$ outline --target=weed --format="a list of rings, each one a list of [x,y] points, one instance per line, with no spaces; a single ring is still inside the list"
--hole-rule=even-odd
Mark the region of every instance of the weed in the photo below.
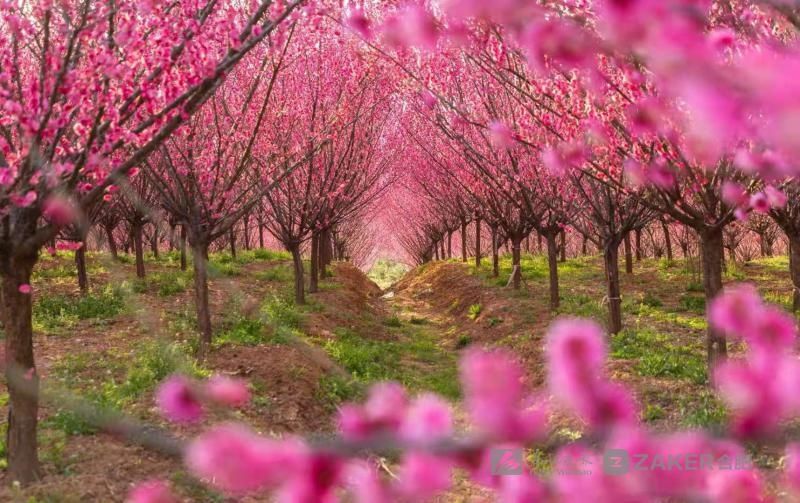
[[[38,298],[33,310],[33,317],[34,329],[46,332],[53,332],[74,327],[79,320],[93,319],[100,320],[112,318],[121,312],[125,305],[124,292],[121,287],[107,286],[101,289],[79,297],[74,297],[63,295],[44,295]]]
[[[504,321],[502,318],[496,317],[490,317],[487,321],[488,326],[490,327],[494,327],[500,324]]]
[[[648,404],[642,414],[642,419],[646,422],[650,422],[662,419],[667,416],[662,407],[656,404]]]
[[[384,325],[391,327],[397,328],[402,326],[402,323],[398,316],[394,315],[384,320]]]
[[[706,306],[706,302],[705,297],[701,296],[689,295],[682,295],[679,300],[679,304],[680,308],[686,311],[702,314],[705,313]]]
[[[474,321],[475,320],[479,317],[482,311],[482,306],[479,304],[473,304],[469,306],[468,311],[467,317]]]
[[[470,337],[466,335],[461,335],[457,340],[455,346],[456,350],[465,348],[470,345],[472,341]]]

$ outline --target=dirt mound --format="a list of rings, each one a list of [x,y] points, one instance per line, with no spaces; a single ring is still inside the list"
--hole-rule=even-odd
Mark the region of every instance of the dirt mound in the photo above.
[[[470,275],[467,266],[463,264],[447,262],[438,262],[424,265],[412,271],[394,286],[395,292],[409,296],[415,299],[424,301],[437,308],[453,315],[460,315],[466,313],[471,305],[482,305],[489,299],[485,288],[479,278]]]
[[[299,344],[293,344],[247,347],[225,346],[213,352],[209,358],[210,366],[220,373],[239,376],[249,381],[256,390],[259,399],[252,402],[244,412],[250,421],[276,434],[288,432],[325,431],[331,429],[330,410],[319,399],[319,383],[324,374],[337,371],[331,368],[332,362],[321,361]]]

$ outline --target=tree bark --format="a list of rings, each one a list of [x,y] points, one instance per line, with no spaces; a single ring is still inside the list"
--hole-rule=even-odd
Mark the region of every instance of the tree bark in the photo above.
[[[105,230],[110,253],[113,259],[116,260],[118,259],[118,251],[116,243],[113,234],[113,226],[107,226],[103,229]]]
[[[586,256],[588,252],[588,237],[585,235],[583,235],[582,238],[581,250],[581,254],[582,256]]]
[[[481,219],[477,218],[475,221],[475,228],[476,226],[475,235],[475,264],[476,268],[481,266]]]
[[[320,278],[327,278],[329,275],[327,267],[330,265],[333,253],[332,246],[332,238],[330,229],[326,229],[320,232],[319,251],[320,256],[319,265],[319,274]]]
[[[265,248],[264,232],[264,228],[263,224],[260,220],[258,223],[259,245],[260,250]]]
[[[619,333],[622,329],[621,306],[621,294],[619,268],[619,241],[611,239],[604,247],[604,262],[607,281],[607,289],[609,312],[609,323],[608,325],[609,333],[614,334]]]
[[[558,262],[558,246],[556,240],[557,236],[557,232],[548,232],[545,236],[547,245],[549,272],[549,283],[550,305],[551,309],[554,310],[558,309],[560,303],[559,294],[558,269],[557,260]]]
[[[633,274],[633,261],[631,245],[630,233],[626,233],[623,239],[625,256],[625,270],[627,274]]]
[[[666,222],[662,218],[661,223],[662,231],[664,235],[665,241],[666,255],[668,260],[673,260],[673,254],[671,236]]]
[[[498,236],[498,230],[496,226],[491,227],[492,251],[492,272],[493,277],[499,277],[499,265]]]
[[[236,237],[234,228],[232,227],[229,232],[229,239],[232,258],[236,258],[237,256],[236,241]]]
[[[186,271],[187,267],[187,257],[186,250],[187,232],[186,227],[183,223],[181,226],[180,239],[180,267],[182,271]]]
[[[635,261],[640,262],[642,258],[642,230],[638,228],[634,230],[635,242]]]
[[[452,237],[453,233],[452,231],[448,231],[447,236],[447,258],[450,259],[452,258]]]
[[[563,228],[560,234],[560,262],[566,262],[566,232]]]
[[[462,221],[461,226],[461,244],[462,258],[462,262],[466,263],[468,259],[467,242],[467,225],[465,221]]]
[[[250,241],[250,228],[249,226],[250,216],[248,213],[244,218],[243,226],[244,238],[244,244],[245,250],[251,250]]]
[[[139,224],[133,227],[133,236],[135,256],[136,274],[138,278],[145,278],[145,270],[143,254],[143,226]]]
[[[305,304],[304,277],[304,268],[302,258],[300,251],[300,243],[290,245],[289,250],[293,258],[294,278],[295,302],[299,305]]]
[[[313,233],[311,240],[311,249],[310,270],[309,289],[309,293],[314,293],[318,292],[319,272],[319,262],[320,258],[319,247],[319,233]]]
[[[207,269],[207,245],[203,243],[192,243],[194,275],[195,299],[198,329],[200,334],[198,350],[198,358],[201,360],[205,359],[212,341],[212,336],[211,317],[209,303],[208,274]]]
[[[153,233],[150,244],[151,246],[151,251],[155,259],[159,259],[159,229],[157,225],[153,223]]]
[[[88,293],[89,285],[86,262],[86,245],[85,241],[81,243],[81,247],[75,251],[75,260],[79,287],[82,294]]]
[[[521,238],[514,238],[512,241],[512,276],[511,280],[514,290],[519,290],[521,285]]]
[[[10,482],[17,481],[24,486],[38,479],[40,472],[37,448],[38,396],[39,377],[35,369],[32,335],[32,295],[19,292],[20,285],[30,284],[31,274],[37,258],[35,256],[22,259],[6,258],[0,293],[0,303],[5,334],[5,350],[6,382],[12,382],[12,372],[31,372],[29,383],[35,393],[26,393],[10,385],[8,392],[8,425],[6,437],[7,461],[7,477]]]
[[[712,300],[719,294],[723,286],[722,282],[723,236],[721,229],[701,230],[700,234],[703,275],[706,305],[710,305]],[[726,338],[709,325],[707,331],[707,352],[709,376],[711,376],[715,365],[726,359],[727,355]]]

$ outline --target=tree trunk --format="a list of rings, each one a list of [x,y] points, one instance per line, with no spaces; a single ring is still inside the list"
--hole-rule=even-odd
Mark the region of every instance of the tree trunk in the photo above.
[[[475,228],[476,226],[475,235],[475,262],[476,268],[480,267],[481,263],[481,219],[479,218],[475,220]]]
[[[625,259],[625,270],[627,274],[633,274],[633,261],[631,245],[630,233],[626,233],[623,240],[624,245]]]
[[[264,232],[264,228],[263,224],[260,220],[258,223],[259,245],[260,250],[265,248]]]
[[[557,232],[548,232],[545,236],[547,243],[548,260],[549,270],[549,283],[550,305],[551,309],[554,310],[558,309],[560,303],[559,294],[558,271],[557,260],[558,262],[558,246],[556,240],[557,236]]]
[[[445,241],[443,238],[440,242],[440,253],[442,260],[445,260],[447,258],[446,254],[445,245]]]
[[[332,238],[330,229],[326,229],[320,232],[319,251],[320,256],[319,265],[319,274],[320,278],[327,278],[329,275],[327,267],[330,265],[333,253],[332,246]]]
[[[465,221],[462,221],[461,226],[461,244],[462,258],[462,262],[466,263],[468,259],[467,242],[467,225]]]
[[[635,261],[640,262],[642,258],[642,230],[638,228],[634,230],[635,242]]]
[[[180,267],[182,271],[186,271],[187,267],[186,243],[187,237],[187,233],[186,226],[182,224],[181,226],[180,239]]]
[[[614,334],[618,333],[622,330],[621,307],[621,295],[619,269],[619,241],[611,239],[604,247],[604,262],[607,281],[607,289],[609,312],[609,322],[608,327],[609,333]]]
[[[447,258],[450,259],[452,258],[452,237],[453,233],[452,231],[448,231],[447,236]]]
[[[237,256],[236,241],[236,236],[234,228],[232,227],[229,232],[229,239],[232,258],[236,258]]]
[[[793,311],[800,311],[800,234],[789,235],[790,272],[793,289]]]
[[[562,229],[562,230],[560,234],[560,261],[565,263],[566,259],[566,234],[565,229]]]
[[[195,298],[197,321],[200,337],[198,349],[198,358],[201,360],[205,359],[211,344],[212,340],[211,313],[210,315],[207,263],[207,245],[203,243],[193,243],[192,245],[194,276]]]
[[[295,303],[299,305],[305,304],[304,277],[304,268],[302,258],[300,251],[300,243],[290,245],[289,250],[291,253],[293,261],[294,275]]]
[[[434,243],[433,246],[434,256],[434,260],[439,261],[440,259],[439,252],[439,248],[437,243]]]
[[[12,382],[14,374],[30,372],[28,384],[31,388],[25,392],[10,385],[8,391],[8,418],[6,438],[7,460],[7,478],[9,482],[17,481],[23,485],[28,485],[40,476],[37,448],[38,393],[39,385],[39,377],[35,369],[32,335],[32,295],[19,292],[20,285],[29,284],[32,271],[36,260],[36,256],[25,259],[10,259],[2,280],[2,290],[0,290],[0,306],[5,334],[5,349],[6,383]]]
[[[586,256],[588,252],[588,237],[585,235],[583,235],[582,238],[581,250],[581,254],[582,256]]]
[[[135,225],[133,228],[133,236],[135,256],[136,274],[138,278],[145,278],[145,270],[143,254],[143,225]]]
[[[244,217],[243,227],[244,237],[244,244],[245,250],[251,250],[250,241],[250,228],[249,226],[250,216],[249,214]]]
[[[169,252],[170,252],[174,251],[175,247],[175,241],[176,225],[172,224],[174,225],[170,225],[170,230],[168,242],[169,246]]]
[[[665,240],[666,256],[669,261],[673,260],[673,254],[671,236],[666,222],[662,218],[661,223],[662,231],[664,235]]]
[[[703,275],[706,305],[710,305],[712,300],[719,294],[723,287],[722,280],[723,240],[722,229],[715,230],[703,230],[700,234]],[[727,357],[727,350],[726,339],[709,325],[707,331],[707,351],[709,376],[712,375],[713,368]]]
[[[492,263],[493,277],[499,277],[499,265],[498,236],[498,230],[496,226],[491,227],[492,251]]]
[[[151,251],[155,259],[159,259],[159,230],[157,225],[153,224],[153,233],[150,244],[151,246]]]
[[[511,280],[514,290],[519,290],[521,285],[521,239],[515,237],[512,241],[512,276]]]
[[[319,262],[320,258],[319,247],[319,233],[313,233],[311,240],[311,249],[310,270],[309,289],[309,293],[314,293],[318,292],[319,272]]]
[[[88,292],[89,286],[86,263],[86,243],[82,242],[80,247],[75,252],[75,260],[77,272],[77,277],[80,290],[82,294],[86,294]]]
[[[116,260],[118,259],[118,252],[116,243],[113,234],[113,226],[107,226],[103,229],[105,229],[107,239],[110,253],[113,259]]]

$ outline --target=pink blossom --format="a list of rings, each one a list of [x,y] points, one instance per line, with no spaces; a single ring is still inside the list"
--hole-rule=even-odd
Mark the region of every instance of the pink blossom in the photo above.
[[[762,213],[768,213],[770,209],[769,201],[765,193],[761,192],[752,195],[750,199],[750,207],[755,211]]]
[[[662,162],[657,161],[650,165],[646,175],[648,180],[656,186],[662,189],[667,190],[674,188],[676,184],[677,180],[675,173],[665,162],[661,161]]]
[[[623,170],[627,183],[634,188],[643,186],[647,179],[643,165],[635,159],[626,159],[623,166]]]
[[[351,491],[357,503],[380,503],[391,501],[392,497],[390,489],[381,479],[376,467],[367,462],[359,460],[351,463],[346,470],[347,474],[347,484]]]
[[[522,372],[517,362],[507,354],[498,351],[490,352],[475,349],[468,352],[461,359],[460,372],[467,409],[474,424],[488,434],[499,439],[507,440],[518,435],[536,435],[542,431],[541,417],[536,407],[529,408],[523,402]]]
[[[186,377],[179,375],[174,375],[161,383],[156,392],[156,401],[162,415],[168,419],[175,422],[186,422],[186,423],[199,421],[202,417],[204,412],[203,407],[193,387],[193,385]]]
[[[76,220],[77,216],[76,208],[72,202],[64,197],[56,196],[51,196],[46,199],[43,204],[42,209],[43,216],[54,224],[60,226],[64,226],[68,225]]]
[[[298,466],[295,474],[280,489],[275,499],[278,503],[312,502],[329,503],[336,503],[338,499],[335,492],[337,485],[346,480],[346,466],[342,458],[334,454],[319,452],[304,455],[301,459],[302,463]]]
[[[398,470],[399,480],[397,484],[398,491],[406,497],[416,501],[426,500],[449,488],[451,483],[453,463],[448,459],[421,452],[412,452],[405,455]]]
[[[408,398],[402,386],[393,382],[386,382],[373,385],[370,389],[367,401],[363,406],[359,405],[347,404],[340,407],[338,414],[338,424],[340,431],[345,437],[354,438],[362,438],[370,435],[397,431],[405,417],[408,404]]]
[[[39,197],[35,191],[31,190],[21,196],[17,194],[12,194],[10,197],[11,202],[16,206],[22,208],[31,206],[37,199]]]
[[[741,338],[752,332],[754,328],[753,320],[759,317],[764,306],[753,285],[741,284],[733,287],[726,288],[723,293],[712,301],[708,310],[708,319],[712,326],[733,336]]]
[[[733,469],[731,470],[716,470],[711,473],[708,478],[708,497],[711,502],[716,503],[745,502],[752,503],[766,502],[763,485],[756,471],[752,470]]]
[[[737,207],[747,204],[748,200],[747,192],[741,184],[730,181],[724,181],[721,187],[721,198],[728,206]]]
[[[416,47],[432,51],[436,46],[439,36],[439,28],[434,17],[423,6],[411,4],[407,6],[396,15],[387,20],[383,26],[383,31],[389,43],[400,47],[409,46]]]
[[[426,89],[425,89],[420,92],[420,96],[426,108],[433,110],[437,103],[437,98],[433,93]]]
[[[211,377],[205,384],[204,387],[205,394],[211,399],[221,404],[232,407],[240,407],[246,405],[250,398],[250,394],[246,383],[242,380],[220,375]]]
[[[545,485],[535,475],[528,473],[524,473],[516,476],[504,476],[500,478],[500,486],[498,491],[499,501],[506,503],[530,503],[548,501],[548,491]]]
[[[786,446],[786,452],[784,478],[787,485],[795,492],[800,493],[800,443],[792,443]]]
[[[345,18],[344,24],[365,39],[371,39],[371,23],[364,13],[362,9],[355,8],[350,11]]]
[[[185,457],[185,464],[195,476],[207,482],[218,489],[234,495],[240,495],[277,487],[298,474],[304,472],[304,463],[308,455],[305,446],[296,440],[269,440],[262,438],[244,426],[235,424],[225,424],[216,427],[202,434],[192,441],[186,450]]]
[[[556,177],[563,177],[567,172],[568,166],[565,160],[555,148],[551,147],[547,147],[542,150],[541,158],[543,164],[550,174]]]
[[[32,292],[32,288],[30,284],[24,283],[25,284],[20,284],[18,287],[18,291],[23,294],[29,294]]]
[[[154,480],[139,484],[130,491],[126,499],[126,503],[178,503],[178,501],[171,493],[166,483],[159,480]]]
[[[450,435],[452,431],[452,416],[449,405],[437,396],[430,394],[424,394],[413,401],[408,409],[400,430],[402,436],[406,439],[419,442],[431,441]]]
[[[764,188],[764,193],[771,208],[779,209],[784,208],[787,202],[787,197],[784,192],[783,192],[773,186],[769,185]]]
[[[494,120],[489,123],[488,128],[491,142],[498,148],[512,148],[515,144],[515,136],[511,128],[503,122],[498,120]]]

